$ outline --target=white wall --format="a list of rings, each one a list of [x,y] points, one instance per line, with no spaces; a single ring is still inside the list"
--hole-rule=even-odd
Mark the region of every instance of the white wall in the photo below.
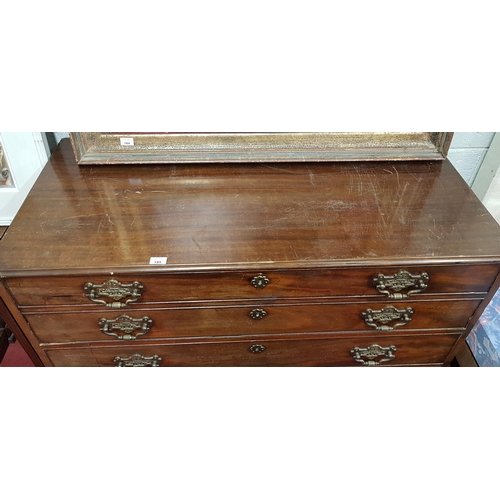
[[[69,134],[66,132],[54,132],[54,136],[57,144],[58,143],[59,143],[61,139],[65,138],[69,138]]]
[[[494,132],[455,132],[448,155],[449,159],[468,184],[472,184],[487,152],[490,144],[495,134]],[[56,144],[63,138],[69,137],[68,132],[53,132]]]
[[[500,175],[496,175],[493,180],[483,200],[483,203],[488,210],[500,225]]]
[[[487,152],[495,133],[493,132],[455,132],[448,155],[448,158],[469,185],[472,185],[474,180]]]
[[[43,139],[43,134],[39,132],[23,132],[19,133],[13,132],[0,132],[0,141],[2,144],[6,161],[9,167],[10,173],[14,181],[14,185],[10,187],[2,187],[0,190],[0,226],[6,226],[10,225],[48,159],[49,152]]]

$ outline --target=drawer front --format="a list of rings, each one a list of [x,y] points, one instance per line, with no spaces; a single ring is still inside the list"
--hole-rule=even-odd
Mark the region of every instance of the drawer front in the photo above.
[[[111,310],[97,312],[61,313],[33,313],[24,315],[38,340],[43,343],[53,343],[122,340],[145,340],[165,338],[192,338],[208,336],[231,336],[315,332],[359,331],[396,332],[412,329],[457,329],[465,327],[480,301],[463,299],[459,300],[444,300],[397,303],[387,306],[373,302],[294,305],[271,305],[237,307],[185,308],[154,308],[146,310],[134,309],[130,315]]]
[[[255,339],[251,341],[236,341],[220,343],[203,343],[158,345],[139,345],[132,347],[94,347],[59,349],[47,349],[46,353],[54,366],[95,367],[128,366],[174,366],[178,367],[237,366],[362,366],[377,365],[381,366],[423,364],[443,364],[458,338],[458,335],[422,335],[418,336],[392,336],[375,339],[368,337],[361,337],[346,339],[277,340]]]
[[[471,292],[484,294],[490,287],[499,271],[498,265],[458,266],[424,266],[405,267],[403,275],[399,274],[402,268],[350,268],[323,270],[243,272],[170,274],[139,276],[125,276],[109,278],[91,277],[9,278],[7,283],[19,306],[93,304],[114,303],[129,308],[145,303],[187,301],[231,300],[257,300],[265,298],[284,298],[370,296],[390,300],[389,293],[408,294],[413,298],[422,298],[427,295]],[[102,294],[114,290],[115,297]],[[112,279],[117,282],[108,283]]]

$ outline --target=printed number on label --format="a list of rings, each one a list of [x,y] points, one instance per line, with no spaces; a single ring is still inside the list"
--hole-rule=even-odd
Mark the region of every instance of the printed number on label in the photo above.
[[[167,257],[151,257],[150,260],[150,265],[163,265],[167,263]]]

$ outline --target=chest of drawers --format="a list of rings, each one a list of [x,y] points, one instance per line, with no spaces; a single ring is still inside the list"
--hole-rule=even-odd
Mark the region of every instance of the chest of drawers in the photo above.
[[[446,365],[451,359],[500,283],[500,229],[447,160],[427,162],[376,162],[304,164],[146,166],[78,168],[68,141],[62,141],[0,244],[1,312],[36,364],[47,366],[335,366]]]

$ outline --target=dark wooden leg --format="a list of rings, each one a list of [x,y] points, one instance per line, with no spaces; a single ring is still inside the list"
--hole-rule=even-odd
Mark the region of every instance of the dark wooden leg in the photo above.
[[[479,367],[467,343],[463,341],[463,344],[457,352],[454,361],[457,363],[455,364],[452,362],[451,366],[468,367]]]

